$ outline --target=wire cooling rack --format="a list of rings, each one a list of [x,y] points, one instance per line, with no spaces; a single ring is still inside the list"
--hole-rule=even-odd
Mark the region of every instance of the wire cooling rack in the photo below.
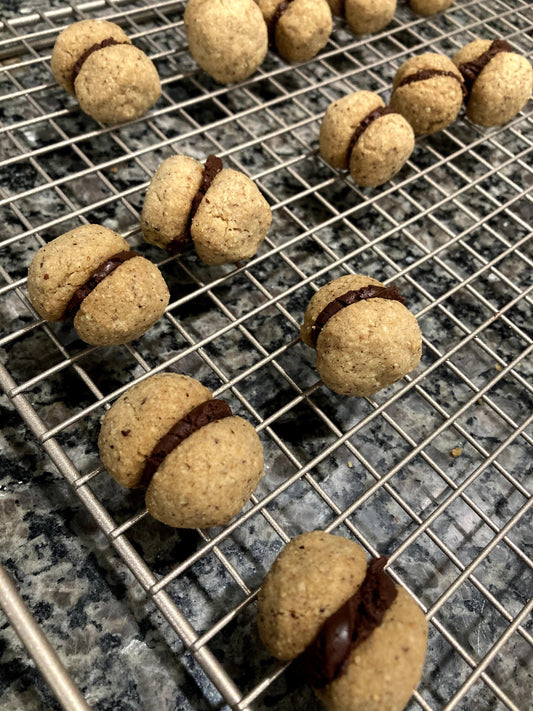
[[[236,87],[220,87],[196,67],[188,52],[183,26],[184,2],[96,1],[26,14],[4,22],[0,45],[2,210],[0,312],[1,383],[12,404],[166,620],[167,632],[202,670],[200,689],[213,704],[241,710],[318,708],[320,704],[262,649],[255,628],[257,588],[283,544],[304,530],[319,528],[356,539],[371,555],[388,554],[391,574],[417,598],[429,621],[429,647],[423,677],[408,709],[531,709],[532,582],[531,527],[531,310],[532,126],[530,105],[506,126],[486,132],[460,117],[448,130],[419,140],[408,164],[389,184],[375,190],[359,190],[345,173],[331,170],[316,153],[319,122],[328,103],[355,89],[375,90],[387,100],[395,71],[406,58],[425,51],[451,54],[475,37],[505,37],[519,53],[532,55],[533,7],[524,0],[457,1],[445,14],[421,19],[401,4],[391,25],[377,36],[354,38],[339,20],[325,49],[310,63],[288,67],[271,53],[257,74]],[[173,546],[182,534],[162,530],[144,510],[142,494],[121,491],[100,466],[95,447],[100,418],[113,401],[135,382],[166,369],[197,376],[257,427],[265,449],[266,475],[244,512],[224,529],[198,531],[189,550]],[[44,324],[30,307],[26,289],[26,269],[40,244],[87,221],[103,224],[123,233],[130,243],[160,265],[172,293],[165,318],[134,344],[110,349],[86,347],[67,324]],[[418,370],[369,400],[337,397],[318,381],[312,352],[299,341],[298,330],[308,299],[324,282],[348,272],[364,273],[399,285],[423,332],[424,354]],[[141,241],[138,218],[148,180],[163,159],[176,152],[202,158],[213,152],[254,179],[269,201],[275,217],[268,238],[254,259],[236,266],[207,268],[192,253],[173,260]],[[163,97],[146,117],[117,129],[97,126],[52,80],[49,59],[57,33],[72,21],[102,16],[119,23],[156,63],[162,79]]]

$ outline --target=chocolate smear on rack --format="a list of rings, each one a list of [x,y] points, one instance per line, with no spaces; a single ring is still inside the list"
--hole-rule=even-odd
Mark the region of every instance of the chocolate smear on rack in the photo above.
[[[464,97],[466,94],[466,88],[460,76],[452,71],[429,68],[419,70],[403,78],[399,83],[397,88],[416,82],[425,80],[440,76],[453,78],[458,82],[461,87],[462,92]]]
[[[383,556],[370,562],[364,580],[355,594],[324,622],[315,638],[299,657],[298,663],[307,681],[315,688],[323,687],[343,674],[347,669],[349,657],[353,649],[365,641],[382,622],[385,614],[397,597],[396,586],[384,569],[388,559]]]
[[[64,320],[74,318],[78,311],[83,301],[102,281],[119,267],[123,263],[135,257],[142,256],[138,253],[131,250],[128,250],[117,253],[100,264],[91,274],[84,284],[77,288],[67,305],[62,318]]]
[[[318,338],[323,328],[330,318],[344,308],[360,301],[374,298],[378,298],[398,301],[403,304],[404,299],[399,292],[396,286],[388,286],[368,285],[356,290],[351,290],[332,300],[318,315],[313,326],[312,326],[310,335],[313,346],[316,347]]]
[[[99,50],[112,46],[124,44],[130,44],[129,42],[121,41],[117,41],[110,37],[99,43],[95,43],[83,52],[74,65],[71,74],[71,83],[74,88],[75,81],[83,65],[90,55]]]
[[[205,161],[201,184],[193,198],[186,227],[182,236],[174,239],[167,245],[166,250],[169,254],[174,255],[182,253],[188,248],[191,240],[191,233],[190,233],[192,222],[201,202],[216,176],[223,168],[222,160],[217,156],[210,154]]]
[[[389,114],[398,113],[389,107],[383,106],[385,107],[379,107],[372,111],[364,117],[355,129],[350,141],[347,153],[347,169],[349,166],[350,158],[353,148],[364,132],[374,121],[383,116]]]
[[[462,63],[458,68],[464,79],[468,93],[471,91],[474,83],[481,72],[492,59],[498,54],[502,52],[513,52],[511,46],[504,40],[494,40],[486,51],[481,54],[477,59],[469,62]]]
[[[290,4],[293,0],[282,0],[276,7],[274,12],[270,20],[268,27],[268,35],[269,43],[272,48],[275,48],[275,35],[278,23],[284,13],[288,8]]]
[[[175,424],[171,428],[156,444],[146,462],[140,481],[138,486],[147,486],[155,473],[165,458],[188,437],[202,427],[213,422],[223,419],[232,415],[231,409],[225,401],[216,399],[210,399],[197,406]]]

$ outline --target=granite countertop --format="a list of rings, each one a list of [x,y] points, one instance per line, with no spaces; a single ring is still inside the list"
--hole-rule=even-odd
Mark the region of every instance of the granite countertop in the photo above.
[[[66,18],[17,27],[17,33],[35,30],[49,38],[33,51],[43,59],[19,69],[29,51],[0,61],[0,125],[16,128],[0,134],[0,160],[28,150],[36,153],[1,170],[0,211],[5,241],[0,241],[0,361],[48,430],[59,426],[55,440],[83,477],[100,466],[96,442],[104,406],[98,402],[152,368],[165,367],[197,377],[258,428],[265,451],[265,476],[256,493],[260,500],[312,462],[308,472],[279,494],[266,508],[288,536],[332,525],[338,512],[361,500],[338,534],[358,537],[370,554],[394,555],[393,573],[434,613],[420,694],[428,709],[443,709],[472,671],[457,649],[479,664],[509,626],[503,611],[513,618],[523,610],[532,588],[530,429],[509,439],[531,414],[531,302],[519,296],[532,286],[526,239],[533,212],[526,193],[531,177],[526,151],[532,142],[531,110],[502,131],[486,133],[461,119],[448,131],[418,140],[411,162],[387,189],[355,190],[348,177],[336,174],[317,157],[318,120],[329,102],[357,86],[387,93],[397,66],[411,51],[452,51],[480,29],[503,33],[516,26],[513,42],[527,52],[528,13],[523,1],[456,2],[449,15],[420,21],[401,3],[389,37],[362,40],[346,54],[341,48],[355,41],[338,19],[325,59],[291,70],[269,53],[262,78],[224,92],[198,69],[185,49],[180,2],[126,30],[148,34],[135,41],[155,57],[165,91],[151,119],[103,132],[53,82],[49,68],[50,45]],[[0,560],[91,706],[97,711],[219,709],[228,707],[30,430],[5,393],[0,397]],[[177,307],[131,347],[87,348],[67,323],[39,327],[25,299],[24,275],[38,245],[87,219],[123,233],[133,247],[160,264]],[[313,353],[297,338],[305,306],[315,288],[348,270],[397,280],[425,336],[420,383],[404,391],[405,379],[370,400],[337,397],[318,382]],[[142,242],[137,222],[148,177],[174,149],[199,158],[217,150],[256,179],[274,209],[274,224],[257,260],[245,268],[206,267],[191,253],[178,260],[162,260],[159,250]],[[169,584],[166,590],[197,632],[203,634],[258,587],[284,542],[263,515],[256,513]],[[50,711],[61,708],[0,611],[0,707],[5,711]],[[253,602],[209,641],[209,648],[245,694],[278,667],[259,642]],[[173,530],[145,516],[127,530],[128,541],[158,578],[204,544],[198,532]],[[532,693],[530,616],[490,662],[488,675],[519,709],[530,708]],[[253,703],[256,711],[322,709],[314,695],[286,671]],[[100,470],[87,485],[119,525],[143,510],[142,491],[124,491]],[[481,680],[453,708],[485,711],[507,708]],[[58,0],[0,2],[0,20],[66,7]],[[95,3],[87,18],[155,4],[142,1]],[[473,576],[450,591],[464,567],[478,560]],[[326,449],[361,421],[361,426],[341,447]],[[444,508],[423,534],[416,530],[440,506]],[[447,499],[470,476],[472,480],[462,497]],[[389,474],[389,486],[369,491],[379,477]],[[511,520],[506,540],[486,550]],[[226,326],[254,310],[254,315],[231,329]],[[63,428],[61,424],[88,408],[82,417]],[[374,408],[387,403],[382,415],[371,417]],[[47,111],[52,119],[27,121]],[[1,288],[22,279],[18,290]],[[200,284],[217,285],[196,295]],[[413,699],[408,711],[423,707]],[[238,573],[232,578],[224,560]],[[37,189],[54,180],[57,187]]]

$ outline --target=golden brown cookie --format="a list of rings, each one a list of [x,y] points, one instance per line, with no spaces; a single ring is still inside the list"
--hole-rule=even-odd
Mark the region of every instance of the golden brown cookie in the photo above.
[[[415,135],[431,134],[445,128],[455,120],[461,107],[465,90],[462,76],[452,61],[444,55],[426,53],[407,60],[398,70],[393,81],[393,91],[390,102],[391,108],[403,115],[413,128]]]
[[[255,489],[263,473],[263,459],[261,443],[252,425],[242,418],[232,415],[228,405],[222,400],[213,400],[210,391],[192,378],[172,372],[153,376],[135,385],[117,400],[104,417],[98,443],[101,458],[109,473],[119,483],[127,488],[146,486],[146,504],[151,516],[171,526],[188,528],[224,525],[240,511]]]
[[[350,29],[356,35],[379,32],[392,20],[396,9],[396,0],[328,0],[332,13],[337,16],[345,18]]]
[[[420,360],[422,347],[420,330],[416,319],[403,304],[403,300],[395,287],[385,287],[375,279],[361,275],[346,275],[325,285],[312,298],[306,310],[300,338],[308,345],[316,349],[317,356],[316,367],[324,383],[333,391],[343,395],[369,396],[395,382],[415,368]]]
[[[260,637],[269,651],[279,659],[286,661],[294,659],[316,693],[330,711],[402,711],[420,679],[427,643],[427,625],[422,611],[404,589],[397,587],[383,570],[386,559],[373,560],[367,568],[365,555],[359,544],[337,536],[315,531],[295,537],[281,552],[266,577],[258,597],[258,625]]]
[[[165,249],[170,253],[178,253],[185,250],[191,239],[200,258],[207,264],[221,264],[235,262],[253,257],[267,233],[272,219],[270,207],[252,180],[238,171],[222,168],[222,162],[214,156],[209,156],[204,167],[196,160],[183,156],[175,156],[164,161],[155,174],[147,191],[142,213],[141,226],[146,240]]]
[[[218,83],[225,84],[242,81],[254,73],[264,60],[268,48],[267,29],[260,10],[253,0],[233,0],[229,2],[222,0],[189,0],[184,15],[184,22],[190,51],[197,64]]]
[[[269,31],[270,43],[276,50],[282,58],[289,62],[301,62],[310,60],[326,45],[332,30],[332,20],[331,13],[327,0],[257,0]]]
[[[403,166],[413,151],[414,145],[414,135],[411,126],[401,115],[387,108],[381,98],[376,94],[366,91],[359,91],[344,97],[328,106],[320,128],[319,140],[320,154],[334,168],[349,169],[355,183],[363,187],[375,187],[391,179]]]
[[[410,0],[410,8],[416,13],[423,16],[429,16],[444,11],[452,4],[453,0]]]
[[[501,125],[512,119],[525,105],[530,98],[533,87],[533,68],[527,59],[514,52],[508,43],[503,40],[489,40],[477,39],[467,45],[454,56],[453,61],[463,76],[468,90],[466,115],[474,122],[485,127]]]
[[[52,322],[72,317],[73,324],[81,339],[93,345],[109,345],[126,343],[140,336],[161,317],[169,301],[169,292],[161,273],[151,262],[130,250],[126,241],[115,232],[97,225],[84,225],[58,237],[40,249],[33,258],[28,274],[28,289],[31,302],[41,317]]]
[[[145,113],[159,98],[161,90],[158,74],[154,65],[144,53],[133,45],[120,27],[104,20],[84,20],[68,26],[59,36],[52,52],[51,69],[58,83],[77,98],[83,111],[95,119],[107,124],[116,124],[135,119]]]

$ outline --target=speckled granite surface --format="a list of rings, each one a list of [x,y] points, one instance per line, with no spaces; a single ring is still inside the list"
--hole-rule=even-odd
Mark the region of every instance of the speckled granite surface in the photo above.
[[[156,262],[162,254],[139,240],[138,215],[149,174],[174,148],[199,158],[216,149],[255,178],[275,210],[269,240],[246,269],[206,268],[191,254],[161,266],[176,306],[133,347],[86,349],[68,324],[30,327],[37,321],[25,302],[25,286],[0,292],[0,360],[48,429],[89,408],[79,420],[58,432],[57,441],[83,477],[99,466],[95,441],[104,407],[97,402],[158,365],[198,377],[258,427],[265,450],[266,474],[256,494],[260,500],[308,464],[309,470],[265,507],[288,536],[331,525],[339,512],[358,502],[345,525],[334,532],[357,536],[370,553],[394,555],[393,573],[434,613],[420,695],[429,708],[442,709],[498,640],[531,596],[533,539],[527,489],[532,483],[529,440],[511,435],[531,414],[531,302],[520,296],[531,287],[531,244],[527,240],[532,217],[527,150],[533,139],[530,112],[502,131],[484,133],[460,119],[450,131],[419,140],[410,163],[388,188],[360,191],[316,156],[318,121],[328,102],[357,86],[386,93],[402,57],[426,49],[450,52],[481,28],[496,33],[531,29],[531,11],[521,2],[457,3],[447,16],[417,22],[402,4],[389,37],[359,43],[346,54],[340,50],[354,41],[338,21],[326,59],[291,71],[269,54],[262,77],[206,100],[202,94],[218,90],[183,51],[182,6],[128,29],[154,33],[138,40],[157,60],[166,91],[151,119],[102,133],[51,80],[47,59],[20,70],[4,63],[0,94],[43,87],[0,103],[0,119],[14,131],[0,133],[0,159],[25,151],[45,151],[3,169],[0,217],[3,225],[0,287],[23,278],[40,239],[48,240],[87,219],[124,233],[134,247]],[[24,424],[5,395],[0,396],[0,540],[2,562],[91,705],[99,711],[221,709],[227,706]],[[411,309],[418,314],[425,341],[419,384],[404,391],[406,380],[368,401],[337,397],[318,383],[311,351],[298,340],[298,325],[314,288],[345,272],[345,267],[387,280],[403,272],[398,281]],[[167,587],[167,592],[200,635],[246,598],[243,586],[256,590],[283,542],[259,511],[221,542],[218,555],[208,551]],[[209,641],[209,647],[244,694],[278,668],[257,639],[253,602]],[[0,707],[6,711],[60,709],[0,612]],[[203,545],[199,533],[171,530],[145,516],[127,531],[128,540],[158,578]],[[487,668],[488,675],[519,710],[531,708],[531,616],[501,648]],[[256,711],[320,709],[320,703],[287,671],[254,702]],[[124,492],[101,471],[90,480],[89,487],[119,525],[143,510],[142,492]],[[507,708],[481,679],[454,706],[463,711]],[[63,2],[13,2],[0,3],[4,19],[63,6]],[[477,561],[472,577],[451,590],[463,568]],[[325,450],[358,423],[363,423],[341,447]],[[513,35],[516,48],[531,52],[525,32]],[[512,519],[507,541],[485,550]],[[103,14],[149,4],[140,2],[105,7]],[[25,122],[43,112],[54,112],[52,121]],[[448,499],[471,476],[464,498]],[[366,420],[376,406],[389,402],[382,415]],[[424,534],[418,526],[443,507]],[[198,286],[218,280],[214,288],[197,295]],[[240,580],[231,577],[220,556],[232,565]],[[241,325],[218,332],[255,310]],[[387,486],[372,488],[381,476],[390,477]],[[44,147],[62,140],[67,144],[46,152]],[[97,176],[85,159],[102,166]],[[507,442],[490,466],[485,461]],[[53,179],[57,188],[36,189]],[[46,59],[50,45],[35,50]],[[84,372],[64,360],[67,353]],[[479,326],[479,338],[467,338]],[[230,391],[225,384],[240,377]]]

